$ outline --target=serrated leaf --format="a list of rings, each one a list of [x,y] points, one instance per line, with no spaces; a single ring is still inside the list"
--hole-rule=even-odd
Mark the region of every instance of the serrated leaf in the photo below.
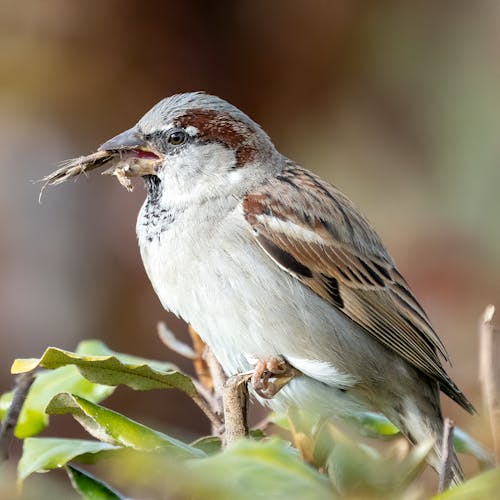
[[[432,500],[484,500],[498,498],[500,489],[500,468],[498,467],[495,469],[484,472],[468,480],[459,486],[455,486],[438,495],[432,497]]]
[[[118,445],[144,451],[169,451],[185,457],[200,457],[205,456],[204,452],[167,435],[149,428],[120,414],[72,394],[62,393],[52,399],[46,409],[47,413],[53,415],[70,414],[93,436],[100,440],[111,444]]]
[[[196,396],[197,392],[190,377],[176,370],[172,364],[158,362],[116,353],[105,356],[95,356],[83,355],[51,347],[44,352],[41,358],[36,361],[32,360],[16,360],[11,368],[12,373],[22,373],[29,368],[41,367],[49,369],[55,369],[70,365],[76,366],[81,374],[88,380],[94,383],[112,386],[123,384],[135,390],[169,389],[174,388],[181,390],[191,396]]]
[[[22,456],[18,464],[18,480],[20,483],[30,475],[35,472],[43,472],[66,465],[70,460],[79,459],[89,460],[89,455],[93,455],[95,459],[102,454],[120,450],[120,447],[111,444],[94,441],[75,439],[53,438],[26,438],[23,443],[23,451]]]
[[[84,500],[118,500],[125,499],[125,497],[102,481],[97,479],[89,473],[71,465],[66,465],[65,468],[72,485],[75,490],[81,495]]]
[[[75,366],[64,366],[56,370],[37,373],[21,412],[15,430],[15,437],[24,438],[36,435],[48,426],[48,417],[45,412],[45,408],[53,396],[61,392],[70,392],[81,396],[96,403],[102,401],[114,391],[114,387],[92,383],[81,375]],[[80,343],[77,349],[77,354],[82,355],[91,352],[95,354],[107,354],[109,350],[101,341],[86,341]],[[13,396],[13,390],[0,396],[0,419],[4,418],[10,406]],[[33,365],[32,361],[25,363],[18,363],[18,366],[29,370]]]

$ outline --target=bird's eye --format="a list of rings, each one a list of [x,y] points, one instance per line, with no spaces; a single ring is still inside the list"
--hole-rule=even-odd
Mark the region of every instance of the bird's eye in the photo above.
[[[186,138],[186,134],[184,131],[180,130],[176,130],[176,131],[171,132],[169,136],[168,137],[168,143],[172,145],[176,146],[180,145],[185,142]]]

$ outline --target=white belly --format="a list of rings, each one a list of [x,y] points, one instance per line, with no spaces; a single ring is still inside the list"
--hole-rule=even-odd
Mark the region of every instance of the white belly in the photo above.
[[[220,239],[225,232],[223,227],[218,228],[217,235],[209,235],[198,226],[192,230],[181,224],[175,224],[151,242],[140,241],[141,253],[146,270],[156,292],[164,307],[189,322],[210,346],[228,373],[233,373],[251,368],[245,356],[261,357],[279,354],[274,338],[288,329],[289,318],[284,315],[284,308],[275,306],[276,297],[286,297],[294,286],[293,279],[274,266],[267,263],[257,245],[241,245],[236,232],[245,228],[232,228],[233,234],[224,239]]]
[[[352,386],[357,378],[348,367],[343,352],[348,336],[351,342],[361,344],[367,335],[352,328],[352,323],[294,278],[278,267],[263,251],[254,239],[242,216],[236,210],[230,218],[220,221],[211,232],[206,230],[203,223],[187,225],[181,220],[177,220],[149,242],[138,225],[138,236],[144,265],[155,290],[164,307],[190,323],[211,348],[228,375],[252,369],[249,359],[280,355],[293,360],[293,365],[307,375],[293,381],[273,399],[274,405],[297,403],[308,398],[307,394],[316,394],[316,399],[329,407],[337,407],[334,413],[350,413],[353,407],[344,400],[352,397],[337,389]]]

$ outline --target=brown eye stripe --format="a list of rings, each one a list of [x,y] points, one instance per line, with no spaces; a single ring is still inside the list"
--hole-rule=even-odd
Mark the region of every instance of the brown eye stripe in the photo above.
[[[254,131],[249,124],[243,122],[235,119],[228,113],[213,110],[199,109],[193,109],[176,119],[175,124],[178,127],[185,128],[189,126],[194,127],[198,130],[198,138],[203,141],[219,143],[230,149],[234,149],[236,158],[236,167],[241,167],[254,160],[256,153],[256,146],[248,139],[254,137]]]

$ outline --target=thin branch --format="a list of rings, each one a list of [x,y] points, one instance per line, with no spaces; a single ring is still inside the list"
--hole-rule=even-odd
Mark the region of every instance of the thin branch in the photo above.
[[[223,422],[223,417],[224,413],[222,400],[226,378],[221,366],[215,356],[190,324],[189,329],[189,333],[191,337],[196,355],[193,363],[198,379],[197,385],[199,391],[202,395],[214,414]],[[215,424],[212,420],[212,434],[221,435],[223,424]]]
[[[9,450],[14,434],[15,427],[20,413],[27,397],[31,386],[35,378],[35,373],[32,371],[19,375],[16,380],[13,399],[6,416],[0,431],[0,462],[8,460],[9,454]]]
[[[194,350],[187,344],[183,342],[176,338],[175,334],[168,328],[164,322],[159,322],[157,326],[157,331],[161,341],[162,341],[167,348],[187,359],[194,360],[196,359],[196,354]]]
[[[203,358],[203,353],[205,345],[193,329],[189,326],[189,330],[193,343],[195,349],[176,338],[175,334],[162,322],[158,322],[158,335],[167,348],[188,359],[192,360],[198,378],[192,380],[198,392],[198,394],[192,398],[196,405],[200,408],[210,421],[212,425],[212,432],[217,435],[221,435],[223,431],[224,425],[222,418],[222,412],[218,413],[214,410],[215,400],[211,390],[213,385],[211,379],[209,370]]]
[[[198,392],[207,403],[214,412],[215,399],[211,391],[207,389],[201,384],[199,380],[193,378],[192,381],[194,385]]]
[[[248,396],[247,383],[254,372],[233,375],[226,382],[223,394],[224,416],[225,427],[224,438],[224,446],[228,446],[232,443],[248,434],[247,411]]]
[[[203,354],[211,375],[213,387],[212,409],[219,414],[222,415],[224,410],[223,405],[223,394],[227,378],[220,364],[211,350],[207,345]]]
[[[499,427],[500,413],[500,409],[498,405],[497,396],[495,360],[495,328],[492,322],[495,310],[494,305],[488,305],[485,310],[481,318],[479,328],[480,337],[479,378],[481,386],[483,402],[488,414],[493,441],[495,460],[496,464],[500,464],[500,431]]]
[[[215,435],[222,435],[224,428],[224,423],[219,415],[212,411],[208,405],[205,400],[200,394],[196,396],[192,396],[192,399],[203,412],[207,417],[210,421],[212,425],[212,430]]]
[[[453,478],[453,461],[454,457],[453,444],[453,439],[454,423],[449,418],[445,418],[444,424],[439,469],[439,475],[438,492],[442,492],[448,488],[449,488]]]

